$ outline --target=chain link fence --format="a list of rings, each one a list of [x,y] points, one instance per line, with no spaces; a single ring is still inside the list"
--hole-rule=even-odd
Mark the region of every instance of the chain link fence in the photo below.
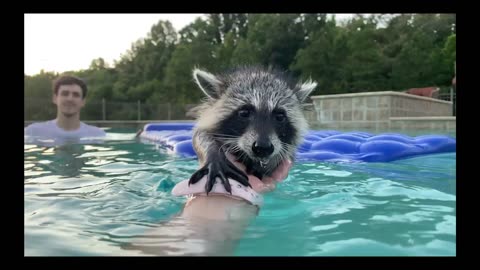
[[[114,102],[103,99],[101,100],[91,100],[87,102],[81,113],[81,119],[86,121],[101,120],[189,120],[194,119],[186,113],[198,104],[191,104],[183,105],[167,103],[163,104],[147,104],[139,101],[133,102]],[[44,121],[56,118],[56,106],[51,99],[34,99],[25,97],[24,104],[24,121]]]
[[[454,91],[449,92],[451,93],[443,93],[438,96],[438,99],[447,101],[451,101],[453,105],[453,109],[452,116],[456,116],[456,107],[457,103],[456,98],[456,92]]]

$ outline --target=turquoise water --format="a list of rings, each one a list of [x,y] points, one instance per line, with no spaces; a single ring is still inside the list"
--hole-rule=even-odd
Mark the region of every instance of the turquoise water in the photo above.
[[[449,153],[417,157],[388,163],[337,164],[322,162],[296,164],[287,179],[272,192],[265,194],[265,203],[258,215],[246,228],[240,240],[236,242],[230,256],[419,256],[456,255],[456,153]],[[134,139],[135,130],[109,129],[107,141],[101,145],[70,145],[59,147],[46,147],[24,144],[25,255],[42,256],[95,256],[150,255],[128,247],[133,240],[143,236],[148,238],[148,232],[160,226],[181,211],[185,199],[171,196],[170,192],[176,183],[189,177],[198,167],[198,160],[175,157],[152,144],[142,143]],[[178,233],[172,232],[171,237],[162,240],[165,245],[178,241]]]

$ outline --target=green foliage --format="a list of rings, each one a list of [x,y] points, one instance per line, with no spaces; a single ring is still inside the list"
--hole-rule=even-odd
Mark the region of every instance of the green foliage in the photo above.
[[[85,110],[82,117],[98,119],[102,116],[98,106],[103,98],[116,107],[107,118],[137,119],[135,106],[127,107],[113,104],[122,102],[141,103],[150,106],[170,103],[177,107],[197,103],[204,97],[192,81],[192,68],[199,67],[215,72],[240,64],[261,64],[291,71],[302,79],[311,78],[319,83],[313,95],[370,91],[403,90],[407,88],[431,86],[448,87],[454,74],[454,65],[456,58],[456,14],[403,14],[399,15],[381,14],[366,16],[359,15],[341,23],[323,13],[301,14],[208,14],[205,19],[198,19],[177,32],[168,21],[160,21],[152,27],[146,37],[133,43],[130,49],[123,54],[119,60],[109,65],[103,58],[93,59],[88,69],[68,72],[86,79],[89,89],[87,104],[94,104],[95,109]],[[59,74],[43,71],[36,76],[24,76],[25,105],[38,98],[51,99],[52,82]],[[26,109],[26,119],[49,119],[53,111]],[[152,108],[151,118],[161,114],[163,109]]]

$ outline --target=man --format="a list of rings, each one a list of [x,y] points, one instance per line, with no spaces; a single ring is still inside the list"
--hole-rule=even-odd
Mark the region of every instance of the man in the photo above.
[[[74,76],[62,76],[53,83],[53,102],[57,107],[57,115],[56,119],[44,122],[31,124],[24,131],[27,141],[33,141],[37,142],[42,140],[53,141],[57,144],[62,144],[68,142],[78,142],[82,140],[87,141],[94,138],[104,137],[107,134],[100,128],[88,125],[80,121],[80,111],[85,105],[85,100],[87,93],[87,87],[84,81]]]

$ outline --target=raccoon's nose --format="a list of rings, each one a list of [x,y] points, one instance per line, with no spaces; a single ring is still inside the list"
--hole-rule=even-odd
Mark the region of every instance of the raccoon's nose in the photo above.
[[[267,141],[263,142],[261,141],[257,141],[253,144],[252,148],[253,152],[256,156],[264,158],[269,156],[273,153],[274,149],[273,144],[270,143],[272,142]]]

